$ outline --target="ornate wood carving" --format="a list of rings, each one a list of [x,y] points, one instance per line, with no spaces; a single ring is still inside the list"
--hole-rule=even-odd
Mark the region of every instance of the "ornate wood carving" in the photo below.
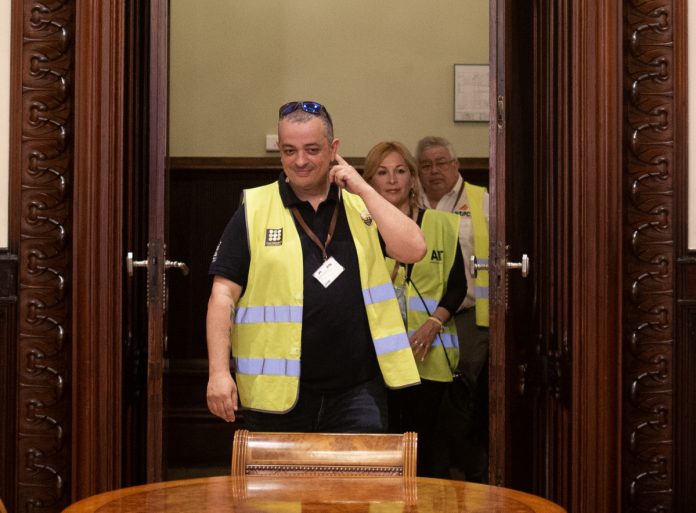
[[[58,511],[69,501],[70,458],[69,432],[70,412],[69,376],[70,362],[70,310],[71,250],[70,241],[72,216],[70,199],[73,152],[71,141],[73,130],[74,25],[75,5],[73,1],[34,1],[14,2],[15,16],[21,16],[21,62],[14,63],[22,69],[14,74],[22,83],[13,85],[21,91],[18,136],[12,143],[21,147],[14,163],[19,185],[17,204],[21,211],[19,224],[17,388],[16,512]]]
[[[673,424],[674,274],[674,242],[675,238],[673,182],[674,174],[674,111],[675,107],[673,11],[672,0],[626,0],[625,5],[625,49],[624,62],[625,84],[624,109],[625,131],[625,181],[624,312],[624,404],[623,491],[626,511],[673,511]]]

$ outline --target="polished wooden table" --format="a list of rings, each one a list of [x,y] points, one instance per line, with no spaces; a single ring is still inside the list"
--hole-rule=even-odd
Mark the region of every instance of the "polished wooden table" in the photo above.
[[[518,513],[566,513],[563,508],[545,499],[529,494],[509,489],[460,481],[425,478],[406,479],[398,477],[339,477],[219,476],[157,483],[126,488],[93,496],[75,503],[66,509],[63,513],[149,513],[158,512],[177,513],[181,512],[308,513],[340,512],[345,513],[390,513],[394,512],[443,513],[455,512]]]

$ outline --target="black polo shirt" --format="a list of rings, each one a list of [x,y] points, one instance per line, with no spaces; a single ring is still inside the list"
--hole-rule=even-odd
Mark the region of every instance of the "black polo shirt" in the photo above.
[[[357,255],[342,202],[340,202],[335,233],[327,249],[328,256],[333,258],[346,269],[326,289],[313,275],[323,262],[322,252],[295,220],[301,243],[303,256],[304,298],[301,349],[301,380],[304,385],[320,391],[335,391],[347,388],[374,378],[380,372],[370,332],[361,289]],[[220,240],[209,269],[209,274],[222,276],[246,288],[250,261],[245,211],[241,205],[227,225]],[[315,212],[309,202],[299,200],[285,180],[285,174],[281,173],[278,182],[281,198],[286,208],[296,206],[304,220],[321,241],[325,241],[333,212],[339,197],[337,188],[333,183],[327,198]]]

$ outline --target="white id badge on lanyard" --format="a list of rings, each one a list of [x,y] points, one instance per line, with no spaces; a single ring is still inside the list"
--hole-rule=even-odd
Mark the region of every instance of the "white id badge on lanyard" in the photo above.
[[[317,270],[313,275],[326,289],[345,269],[332,257],[329,257]]]

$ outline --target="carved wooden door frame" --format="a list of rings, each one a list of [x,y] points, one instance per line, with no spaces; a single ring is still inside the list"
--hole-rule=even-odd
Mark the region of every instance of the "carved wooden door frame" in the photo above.
[[[73,499],[121,485],[121,311],[122,275],[122,241],[123,107],[123,2],[12,0],[12,12],[10,164],[10,251],[18,254],[18,292],[15,476],[8,506],[15,511],[58,511]]]
[[[570,120],[573,220],[572,268],[579,273],[572,285],[573,350],[572,487],[569,509],[575,513],[630,511],[662,508],[667,512],[683,504],[694,475],[694,436],[677,424],[689,407],[674,388],[692,383],[693,349],[688,348],[685,315],[694,322],[692,302],[676,327],[677,277],[693,279],[693,255],[684,249],[683,226],[673,222],[684,209],[685,172],[686,39],[686,0],[637,1],[589,0],[564,4],[572,11],[570,25],[553,27],[570,32],[571,91]],[[16,363],[15,475],[11,476],[7,502],[16,511],[59,511],[67,502],[121,485],[121,410],[121,306],[123,264],[122,229],[124,102],[124,0],[65,0],[59,1],[13,0],[10,155],[10,252],[18,255]],[[690,450],[685,460],[674,457],[684,447]],[[678,366],[674,345],[681,340]]]

